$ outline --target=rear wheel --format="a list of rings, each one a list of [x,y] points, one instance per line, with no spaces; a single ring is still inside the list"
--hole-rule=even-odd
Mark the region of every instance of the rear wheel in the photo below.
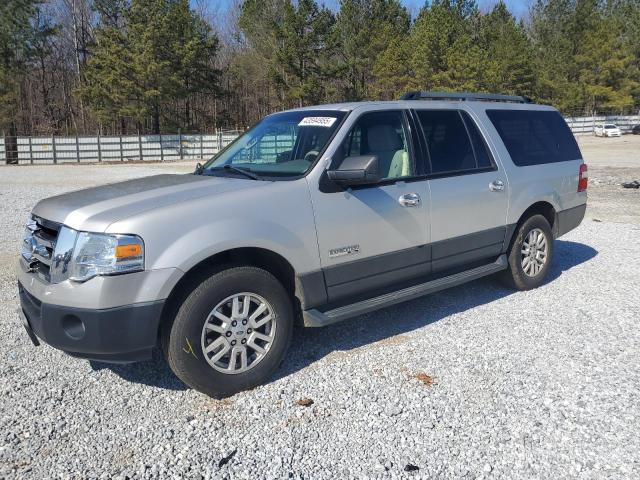
[[[543,283],[549,269],[553,251],[553,237],[550,225],[544,216],[538,214],[532,216],[520,225],[508,253],[508,269],[503,273],[503,278],[510,287],[520,290],[527,290],[535,288]]]
[[[212,275],[195,288],[180,307],[171,328],[165,329],[163,343],[166,357],[171,368],[180,379],[193,388],[212,397],[224,397],[259,385],[269,378],[282,362],[290,341],[293,327],[293,312],[290,297],[277,279],[267,271],[254,267],[242,266],[227,269]]]

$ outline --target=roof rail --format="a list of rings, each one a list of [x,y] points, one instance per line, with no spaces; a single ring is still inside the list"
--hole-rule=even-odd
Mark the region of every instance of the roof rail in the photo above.
[[[404,94],[400,100],[438,100],[461,101],[477,101],[500,102],[523,103],[532,103],[531,99],[525,96],[518,96],[484,93],[462,92],[442,92],[420,91],[412,91]]]

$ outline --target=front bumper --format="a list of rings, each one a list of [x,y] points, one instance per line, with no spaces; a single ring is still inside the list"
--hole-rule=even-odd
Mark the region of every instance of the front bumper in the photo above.
[[[152,351],[157,342],[159,325],[165,300],[139,303],[118,307],[102,309],[95,309],[71,307],[49,304],[41,301],[26,290],[22,284],[18,284],[22,322],[34,344],[38,339],[73,356],[108,362],[125,363],[149,359]]]

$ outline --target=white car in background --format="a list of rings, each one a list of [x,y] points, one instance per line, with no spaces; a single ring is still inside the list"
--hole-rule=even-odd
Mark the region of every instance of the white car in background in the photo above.
[[[594,132],[595,136],[612,137],[621,137],[622,133],[619,127],[614,124],[609,123],[605,124],[595,125]]]

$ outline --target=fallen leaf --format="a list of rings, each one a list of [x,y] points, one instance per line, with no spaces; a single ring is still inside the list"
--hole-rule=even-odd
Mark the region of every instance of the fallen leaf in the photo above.
[[[408,464],[404,467],[404,471],[407,472],[411,472],[419,470],[419,467],[415,465],[409,464]]]
[[[425,373],[421,373],[417,374],[415,378],[422,382],[424,384],[428,386],[432,386],[434,383],[434,378]]]
[[[225,457],[222,458],[218,463],[218,468],[220,468],[228,463],[234,457],[237,452],[237,448],[230,453],[230,454]]]
[[[296,403],[301,406],[307,407],[312,405],[315,402],[311,399],[307,398],[302,398],[304,399],[298,399]]]

